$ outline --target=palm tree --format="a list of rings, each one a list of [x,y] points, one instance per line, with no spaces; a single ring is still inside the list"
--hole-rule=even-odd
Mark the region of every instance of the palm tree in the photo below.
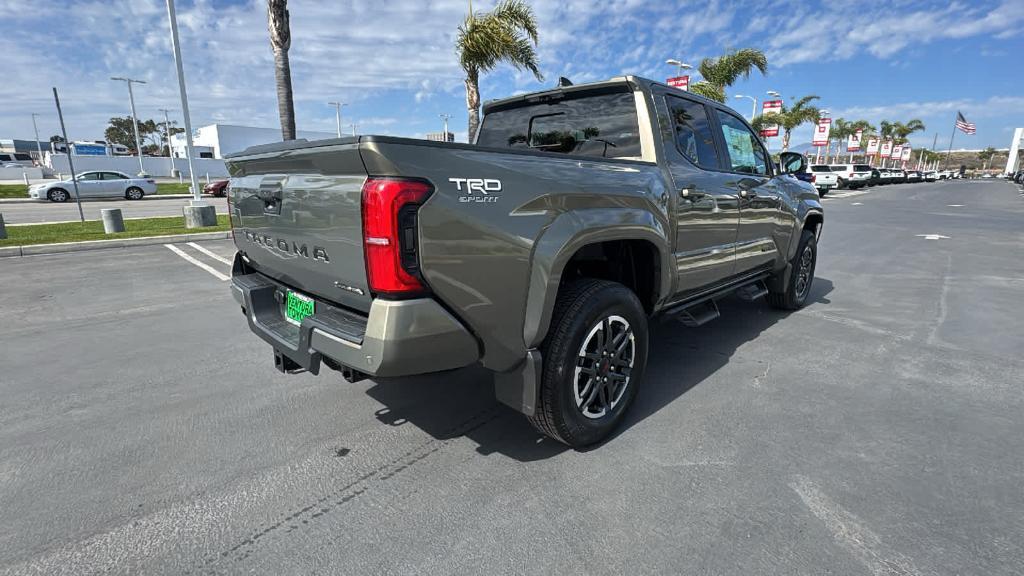
[[[925,131],[925,126],[921,120],[917,119],[913,119],[905,124],[900,122],[896,122],[891,125],[892,133],[896,145],[908,143],[908,136],[916,131]]]
[[[479,91],[479,75],[495,68],[499,63],[506,62],[519,70],[527,69],[539,80],[544,80],[539,68],[535,47],[538,41],[537,22],[531,7],[522,0],[503,0],[489,13],[474,13],[470,3],[470,12],[458,30],[456,49],[462,67],[466,74],[465,82],[468,113],[468,139],[473,142],[479,127],[480,96]]]
[[[852,122],[849,122],[842,118],[838,118],[833,120],[831,125],[829,142],[826,149],[826,163],[828,163],[828,157],[831,150],[831,140],[834,139],[838,142],[833,162],[838,162],[843,143],[848,140],[849,136],[856,134]]]
[[[771,125],[779,125],[783,130],[783,151],[788,151],[792,130],[805,123],[815,121],[819,118],[819,109],[809,104],[820,97],[814,95],[810,95],[796,100],[793,105],[789,107],[783,106],[781,111],[775,114],[756,116],[751,123],[756,130],[760,131]]]
[[[751,48],[743,48],[716,58],[704,58],[698,67],[703,79],[690,87],[691,91],[707,98],[721,102],[726,102],[725,88],[730,86],[741,77],[748,78],[750,74],[755,68],[763,74],[767,74],[767,59],[764,53],[759,50]]]
[[[278,101],[279,115],[283,140],[295,140],[296,134],[293,97],[288,52],[290,46],[290,37],[289,14],[287,7],[287,0],[268,0],[268,25],[275,64],[275,75]]]

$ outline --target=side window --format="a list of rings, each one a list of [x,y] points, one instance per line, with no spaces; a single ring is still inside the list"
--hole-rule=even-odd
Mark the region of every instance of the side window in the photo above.
[[[90,173],[85,173],[81,175],[80,180],[89,181],[93,181],[100,180],[100,173],[96,172],[88,172]]]
[[[734,116],[720,110],[716,110],[721,125],[722,133],[732,171],[736,172],[763,175],[769,175],[767,154],[757,138],[747,127],[743,122]]]
[[[720,164],[712,133],[704,105],[700,103],[673,96],[666,96],[666,102],[672,119],[676,145],[679,151],[691,161],[700,166],[710,168],[718,168]]]
[[[110,172],[103,172],[103,180],[122,180],[125,178],[121,174]]]

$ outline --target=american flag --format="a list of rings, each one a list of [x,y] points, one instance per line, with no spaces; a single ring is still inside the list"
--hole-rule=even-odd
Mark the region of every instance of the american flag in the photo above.
[[[956,121],[956,128],[960,130],[966,134],[971,135],[975,134],[976,130],[976,125],[967,121],[963,115],[958,110]]]

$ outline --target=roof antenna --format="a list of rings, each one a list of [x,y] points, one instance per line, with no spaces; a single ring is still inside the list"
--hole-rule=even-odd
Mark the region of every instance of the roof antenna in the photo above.
[[[559,77],[559,78],[557,86],[559,87],[563,87],[572,86],[573,84],[569,79],[563,76]]]

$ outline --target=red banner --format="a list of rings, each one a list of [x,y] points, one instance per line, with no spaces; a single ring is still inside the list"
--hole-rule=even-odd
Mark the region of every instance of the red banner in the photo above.
[[[812,146],[823,146],[827,145],[829,139],[831,122],[832,122],[831,118],[820,118],[816,127],[814,135],[812,139]]]
[[[684,76],[681,76],[669,78],[666,81],[668,85],[682,90],[684,91],[688,91],[689,77],[688,75]]]
[[[763,101],[762,116],[766,116],[781,112],[783,102],[780,100]],[[765,127],[760,133],[762,137],[778,137],[780,128],[778,124]]]

